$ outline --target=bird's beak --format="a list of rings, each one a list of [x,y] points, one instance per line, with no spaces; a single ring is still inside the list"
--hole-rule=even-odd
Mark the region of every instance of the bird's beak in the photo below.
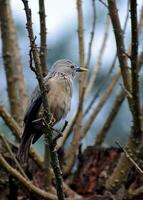
[[[76,72],[81,72],[88,71],[88,69],[83,67],[76,67]]]

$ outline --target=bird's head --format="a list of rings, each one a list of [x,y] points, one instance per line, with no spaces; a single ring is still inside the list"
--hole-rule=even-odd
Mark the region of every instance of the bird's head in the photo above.
[[[50,71],[51,73],[55,72],[58,73],[63,73],[70,76],[70,77],[74,77],[76,73],[81,72],[87,71],[87,69],[82,67],[79,67],[73,63],[69,60],[65,59],[61,59],[61,60],[56,61],[53,65]]]

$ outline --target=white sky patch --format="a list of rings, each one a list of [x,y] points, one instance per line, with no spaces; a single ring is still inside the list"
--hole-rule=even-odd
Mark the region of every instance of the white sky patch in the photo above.
[[[76,0],[68,0],[70,1],[64,0],[59,0],[61,1],[53,0],[45,0],[45,8],[47,17],[46,18],[46,22],[48,33],[49,35],[54,34],[54,36],[57,32],[58,31],[62,31],[64,26],[65,29],[67,24],[69,25],[69,23],[74,24],[76,20]],[[20,1],[11,0],[11,4],[13,12],[14,18],[24,21],[26,21],[25,17],[25,13],[23,9],[24,7],[22,1],[18,0]],[[39,17],[38,13],[39,9],[38,1],[33,0],[29,0],[29,5],[32,10],[32,17],[34,28],[37,32],[38,31],[39,23]]]

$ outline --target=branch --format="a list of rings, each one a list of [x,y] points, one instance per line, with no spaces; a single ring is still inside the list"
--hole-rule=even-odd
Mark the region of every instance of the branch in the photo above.
[[[81,129],[80,135],[77,137],[79,137],[78,139],[81,140],[85,135],[88,131],[95,118],[99,112],[102,108],[105,103],[113,90],[115,85],[119,79],[120,77],[120,70],[113,79],[111,83],[106,91],[103,96],[96,108],[94,109],[87,122]],[[77,138],[74,138],[72,141],[71,145],[67,150],[65,156],[66,160],[67,158],[69,162],[67,162],[65,167],[64,170],[64,174],[65,174],[69,173],[70,169],[73,164],[73,159],[74,161],[73,156],[74,158],[78,149],[78,144]]]
[[[68,124],[65,129],[63,133],[63,136],[60,138],[59,139],[57,142],[57,150],[58,150],[64,145],[66,141],[73,129],[73,127],[76,121],[78,114],[78,108],[77,110],[73,115],[70,120],[70,122],[68,122]]]
[[[103,37],[103,38],[99,52],[97,59],[97,62],[92,73],[92,75],[89,82],[88,83],[88,84],[86,88],[85,94],[85,98],[88,97],[93,88],[95,81],[101,65],[103,54],[105,50],[106,44],[108,38],[109,32],[109,27],[110,23],[109,18],[108,16],[107,19],[104,32]]]
[[[9,2],[8,0],[2,1],[4,0],[0,0],[0,22],[2,37],[2,42],[3,48],[2,50],[6,76],[7,84],[7,88],[11,112],[15,120],[19,123],[21,123],[23,117],[23,113],[21,112],[20,112],[23,105],[21,107],[19,104],[19,99],[17,93],[18,93],[16,88],[20,86],[17,86],[19,76],[17,73],[17,65],[21,65],[20,61],[18,57],[19,53],[19,49],[15,48],[17,47],[16,29],[15,31],[14,23],[11,12]]]
[[[93,110],[90,116],[89,117],[89,118],[85,124],[82,128],[82,131],[81,138],[83,138],[89,129],[91,125],[95,119],[97,115],[102,108],[109,97],[115,86],[115,85],[119,79],[121,74],[120,69],[115,76],[113,78],[110,84],[103,95],[103,96],[100,100],[98,104]]]
[[[44,0],[39,0],[39,7],[40,25],[40,58],[41,66],[43,77],[47,75],[47,53],[46,34],[46,22],[45,5]],[[51,184],[52,178],[50,162],[51,162],[49,148],[48,144],[45,141],[44,154],[44,159],[45,177],[45,188],[48,188],[47,191],[51,189]]]
[[[10,114],[4,107],[3,105],[0,105],[0,116],[2,117],[6,124],[11,130],[14,135],[19,142],[20,140],[20,134],[21,130],[18,124],[17,123]]]
[[[118,96],[117,96],[115,101],[112,107],[111,111],[108,116],[101,130],[97,135],[95,143],[95,145],[101,145],[107,134],[107,132],[111,126],[112,123],[117,114],[119,109],[120,109],[120,105],[121,106],[123,101],[124,101],[126,95],[128,95],[124,89],[122,89]],[[143,53],[141,52],[139,57],[138,62],[139,63],[138,70],[142,69],[141,68],[142,63],[143,65]]]
[[[66,174],[69,173],[69,172],[72,167],[76,152],[78,148],[80,139],[81,126],[83,115],[82,113],[83,109],[83,105],[85,89],[86,85],[85,87],[86,74],[82,74],[81,72],[79,82],[79,99],[78,112],[76,112],[76,117],[74,118],[76,125],[75,131],[74,133],[72,142],[68,150],[69,153],[71,148],[72,152],[69,157],[67,153],[65,154],[65,158],[67,165],[65,165],[63,170],[65,175]],[[77,7],[77,11],[78,29],[78,36],[79,48],[80,66],[85,66],[84,55],[84,40],[83,23],[83,17],[82,4],[82,0],[78,0],[76,1]],[[73,150],[73,142],[75,147],[76,146],[75,150],[74,148]]]
[[[99,86],[96,92],[88,106],[84,112],[84,116],[89,112],[92,107],[92,106],[99,95],[105,84],[109,78],[116,64],[117,58],[117,52],[114,57],[111,65],[105,77],[101,82],[99,85]],[[124,25],[123,32],[124,34],[126,29],[129,16],[129,11],[128,13],[129,7],[129,2],[128,2],[125,20]],[[99,63],[98,60],[97,63]]]
[[[45,9],[44,0],[39,0],[39,7],[40,23],[40,58],[42,70],[43,76],[47,75],[47,51],[46,36],[46,21],[45,17],[46,19]]]
[[[9,153],[10,153],[11,157],[16,164],[19,170],[24,177],[28,180],[28,178],[21,166],[15,156],[11,149],[11,148],[7,140],[2,133],[1,135],[0,133],[0,136],[4,143]]]
[[[110,129],[111,125],[117,114],[125,98],[125,92],[126,91],[122,90],[121,91],[117,96],[115,100],[113,105],[112,106],[111,110],[106,120],[103,125],[101,130],[99,132],[96,137],[95,144],[93,145],[97,146],[100,146],[103,142],[106,136],[109,129]]]
[[[130,73],[128,69],[128,65],[126,56],[125,52],[126,52],[123,39],[123,31],[122,31],[117,9],[115,0],[108,0],[108,4],[109,12],[111,19],[114,31],[114,33],[116,41],[117,49],[117,53],[120,65],[122,76],[124,84],[125,87],[127,91],[129,91],[130,94],[132,89],[131,86]],[[129,97],[128,96],[128,100],[130,109],[131,109],[131,101]]]
[[[91,53],[94,37],[95,33],[96,19],[96,13],[95,0],[92,0],[92,8],[93,16],[92,21],[93,19],[92,28],[91,35],[89,43],[88,52],[87,61],[86,63],[86,67],[87,69],[90,63],[91,57]]]
[[[141,117],[139,105],[139,94],[138,75],[138,70],[137,51],[138,46],[137,43],[137,32],[135,34],[133,29],[136,29],[135,31],[137,31],[137,18],[136,20],[135,14],[137,17],[136,2],[134,0],[133,5],[135,2],[134,8],[132,4],[131,9],[131,21],[133,20],[135,22],[131,22],[132,35],[135,38],[132,38],[132,43],[134,40],[135,44],[134,45],[132,44],[131,64],[132,64],[131,70],[132,72],[132,78],[136,82],[135,86],[132,79],[132,83],[131,89],[132,87],[131,94],[135,95],[135,97],[131,96],[133,97],[127,102],[129,102],[129,106],[132,114],[133,122],[133,126],[131,130],[131,135],[129,138],[128,143],[126,148],[130,156],[135,160],[137,159],[137,156],[139,152],[139,148],[142,142],[142,138],[141,121]],[[126,181],[129,172],[133,164],[128,160],[124,154],[123,154],[120,159],[116,168],[115,169],[113,173],[107,181],[106,184],[106,188],[110,190],[116,190],[120,187],[122,183]],[[137,107],[135,109],[134,103]],[[135,62],[134,64],[133,60],[133,57]],[[137,91],[134,91],[136,87]],[[136,27],[133,27],[133,23],[134,25]],[[137,111],[134,110],[137,109]]]
[[[11,167],[1,154],[0,155],[0,164],[4,169],[5,170],[18,180],[22,185],[26,187],[29,192],[31,192],[37,196],[41,198],[43,198],[49,200],[49,199],[53,200],[57,200],[57,197],[54,195],[48,192],[44,192],[46,191],[40,189],[32,184],[31,181],[29,181],[25,178],[15,169]]]
[[[103,0],[99,0],[99,2],[103,4],[107,9],[108,7],[108,6]]]
[[[20,136],[21,130],[17,123],[4,107],[3,105],[0,105],[0,116],[2,117],[6,124],[10,129],[16,138],[18,140],[16,141],[20,141]],[[38,165],[39,167],[43,169],[43,160],[41,158],[33,148],[30,149],[30,154],[33,159]]]
[[[141,117],[140,104],[140,94],[139,83],[138,66],[138,35],[137,10],[137,1],[135,0],[130,0],[131,12],[131,27],[132,43],[131,60],[131,67],[132,85],[132,105],[133,127],[133,131],[134,137],[140,140],[142,136],[141,124],[140,115]]]
[[[35,66],[35,70],[41,92],[42,96],[42,101],[44,109],[44,118],[48,125],[50,121],[50,120],[47,95],[47,91],[44,83],[42,74],[41,65],[37,48],[35,43],[33,30],[32,23],[31,11],[29,7],[28,2],[27,0],[22,0],[24,5],[26,15],[27,23],[27,28],[30,44],[31,50],[32,48],[32,53],[34,61]],[[57,194],[59,200],[63,200],[65,199],[63,189],[63,182],[62,175],[57,154],[56,150],[55,149],[55,145],[53,144],[52,135],[52,130],[47,128],[47,132],[45,133],[46,141],[47,142],[49,146],[51,159],[51,163],[55,176],[56,180]]]

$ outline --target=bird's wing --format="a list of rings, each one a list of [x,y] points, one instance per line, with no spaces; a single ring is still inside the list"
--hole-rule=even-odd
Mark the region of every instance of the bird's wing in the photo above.
[[[30,103],[24,118],[24,128],[21,140],[21,143],[18,152],[17,157],[25,162],[26,161],[28,156],[28,152],[30,147],[31,142],[34,136],[33,127],[32,123],[34,119],[35,120],[40,109],[40,107],[42,103],[42,99],[40,91],[39,87],[38,89],[37,87],[33,93]],[[47,92],[49,91],[49,87],[48,84],[46,84]]]
[[[31,102],[30,106],[29,106],[24,118],[24,122],[25,124],[29,122],[29,121],[32,122],[35,118],[38,112],[41,105],[42,101],[41,95],[40,95],[35,99],[33,99],[35,100]]]
[[[40,107],[42,103],[42,100],[41,95],[37,97],[31,104],[31,105],[28,110],[25,116],[24,121],[25,124],[24,129],[22,136],[22,142],[23,140],[25,144],[28,138],[29,138],[32,133],[32,122],[35,118],[36,119],[37,114],[39,111]]]
[[[41,105],[39,105],[41,102],[41,98],[40,100],[41,96],[40,89],[38,85],[33,92],[29,101],[28,105],[27,110],[24,117],[24,123],[26,123],[29,119],[32,113],[33,110],[34,112],[36,106],[37,109],[36,108],[36,112],[39,106]]]

